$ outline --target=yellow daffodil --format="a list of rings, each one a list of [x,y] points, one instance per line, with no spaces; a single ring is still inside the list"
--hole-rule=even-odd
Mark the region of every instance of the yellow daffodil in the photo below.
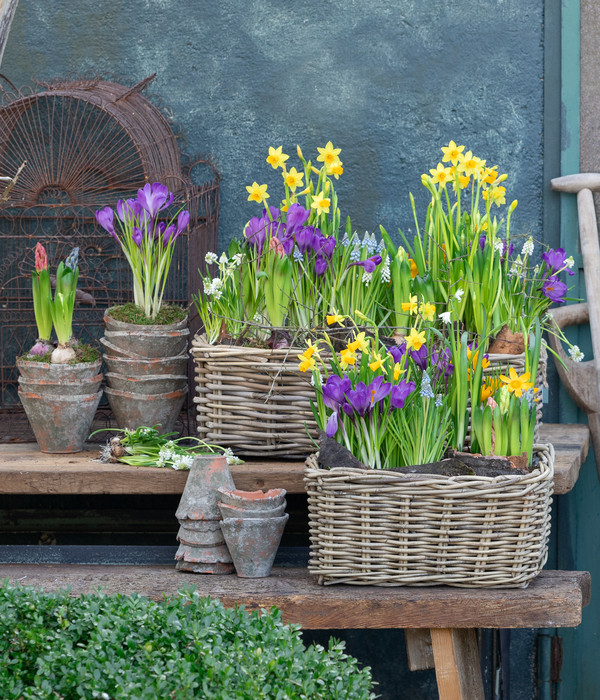
[[[506,191],[506,188],[502,186],[495,186],[483,191],[483,198],[486,200],[490,199],[490,201],[498,206],[506,203],[505,195]]]
[[[465,155],[461,154],[457,167],[458,167],[458,171],[466,176],[473,176],[477,177],[477,173],[481,171],[481,163],[480,159],[474,156],[470,150]]]
[[[343,164],[341,160],[337,159],[335,162],[330,165],[326,165],[326,173],[330,176],[334,176],[336,180],[343,174]]]
[[[434,321],[436,309],[435,304],[428,302],[423,302],[419,308],[419,312],[423,319],[427,321]]]
[[[303,187],[303,173],[298,172],[294,166],[288,171],[284,170],[283,174],[284,182],[287,187],[294,192],[299,187]]]
[[[348,348],[344,348],[340,353],[340,365],[342,369],[346,369],[349,366],[353,366],[356,362],[356,354]]]
[[[348,349],[355,353],[359,348],[363,352],[367,352],[369,347],[365,337],[365,332],[360,332],[355,338],[352,342],[348,343]]]
[[[299,145],[297,145],[297,154],[299,159],[303,161],[304,161],[303,154],[301,149]]]
[[[431,176],[431,182],[434,184],[439,183],[440,188],[444,188],[448,182],[452,181],[452,173],[451,168],[445,166],[439,162],[436,169],[430,169]]]
[[[374,372],[378,369],[383,368],[386,357],[382,359],[380,355],[378,354],[374,354],[373,356],[373,360],[374,361],[369,364],[369,368]]]
[[[324,192],[321,192],[320,194],[313,196],[313,200],[311,204],[311,208],[316,209],[318,216],[322,213],[328,213],[331,203],[330,199],[326,197]]]
[[[315,352],[317,356],[319,355],[318,346],[318,341],[317,343],[313,343],[309,340],[306,341],[307,345],[307,349],[304,351],[303,355],[308,358],[312,357]]]
[[[500,378],[507,388],[510,393],[514,393],[517,397],[521,397],[524,392],[533,387],[533,383],[529,382],[530,377],[530,373],[527,372],[519,376],[514,367],[510,367],[509,374],[511,376],[500,375]]]
[[[491,378],[486,378],[484,382],[481,387],[480,398],[480,402],[483,403],[487,401],[487,399],[494,395],[494,394],[499,387],[501,383],[499,379]]]
[[[254,181],[251,186],[245,186],[249,194],[248,201],[252,201],[261,202],[269,198],[269,194],[267,192],[267,184],[261,185]]]
[[[416,263],[415,262],[412,258],[408,258],[408,260],[410,264],[410,269],[411,279],[414,279],[419,274],[419,270]]]
[[[307,357],[304,355],[299,355],[300,362],[299,367],[300,371],[305,372],[310,370],[310,371],[314,369],[316,364],[315,359],[311,357]]]
[[[407,370],[401,368],[400,364],[395,362],[394,367],[394,371],[393,378],[394,376],[394,381],[398,381],[399,377]]]
[[[457,164],[460,156],[464,150],[464,145],[458,146],[456,144],[452,139],[446,147],[442,146],[441,149],[444,155],[442,159],[443,162],[451,162],[455,167]]]
[[[413,349],[417,352],[426,341],[425,332],[423,331],[418,332],[415,328],[411,328],[410,334],[406,337],[406,349],[408,350]]]
[[[343,326],[344,318],[344,316],[340,315],[334,310],[333,313],[326,316],[326,321],[328,325],[334,325],[332,324],[337,323],[341,326]]]
[[[328,141],[325,148],[317,148],[320,154],[317,158],[317,161],[323,162],[327,166],[333,164],[337,160],[339,160],[338,156],[341,151],[341,148],[334,148],[332,142]]]
[[[484,183],[488,185],[494,184],[498,178],[497,166],[490,168],[486,168],[484,169],[482,178]]]
[[[289,207],[288,201],[284,200],[281,204],[280,207],[280,211],[285,212],[287,212]]]
[[[416,314],[418,309],[417,297],[418,296],[414,295],[409,297],[409,301],[401,303],[401,307],[403,312],[411,314]]]
[[[290,157],[282,152],[282,145],[276,149],[269,147],[269,154],[266,160],[274,169],[281,167],[283,168],[285,161]]]

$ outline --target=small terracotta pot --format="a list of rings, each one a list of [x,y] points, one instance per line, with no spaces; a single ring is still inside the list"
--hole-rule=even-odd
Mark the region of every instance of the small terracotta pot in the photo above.
[[[285,500],[286,490],[281,488],[275,489],[271,489],[266,492],[259,490],[250,492],[237,489],[218,488],[220,503],[232,506],[240,507],[246,510],[268,510],[279,507]]]
[[[241,506],[233,506],[222,503],[218,504],[222,518],[258,518],[279,517],[284,514],[286,506],[286,500],[279,506],[268,509],[247,509]]]
[[[229,518],[221,520],[221,528],[238,576],[245,578],[259,578],[269,576],[286,523],[289,518],[288,513],[282,516],[274,518]]]
[[[162,394],[147,395],[129,391],[120,391],[116,389],[107,387],[105,390],[111,409],[120,428],[136,429],[141,426],[150,426],[159,425],[161,432],[166,433],[171,432],[182,408],[187,392],[187,388]]]

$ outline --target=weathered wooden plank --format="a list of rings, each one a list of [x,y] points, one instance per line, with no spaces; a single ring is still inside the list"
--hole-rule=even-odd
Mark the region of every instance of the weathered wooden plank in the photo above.
[[[437,683],[440,700],[484,700],[484,694],[480,668],[476,633],[474,629],[431,629],[431,635]]]
[[[133,467],[122,464],[105,464],[95,460],[98,454],[98,446],[86,446],[86,451],[75,455],[53,455],[41,453],[35,444],[25,443],[0,444],[0,494],[182,494],[187,478],[187,473],[164,469]],[[586,425],[573,424],[569,425],[543,424],[540,433],[541,441],[553,442],[556,453],[555,476],[555,494],[567,493],[575,484],[580,468],[589,448],[589,431]],[[260,488],[281,487],[292,493],[304,493],[303,462],[262,460],[252,459],[241,465],[232,466],[231,471],[238,488],[252,490]]]
[[[412,628],[525,628],[572,627],[580,624],[582,607],[589,602],[590,578],[588,572],[543,571],[526,589],[463,589],[447,587],[372,587],[341,585],[321,587],[305,568],[274,568],[271,577],[260,579],[242,579],[235,576],[217,576],[186,574],[168,566],[106,566],[84,565],[0,564],[0,581],[5,580],[41,587],[48,592],[70,587],[74,596],[101,588],[107,593],[140,593],[156,600],[185,586],[195,586],[200,594],[218,598],[228,607],[243,603],[250,610],[276,606],[281,610],[285,621],[299,623],[307,629]]]
[[[431,636],[429,629],[405,629],[405,638],[408,666],[411,671],[416,671],[434,668],[434,660]]]

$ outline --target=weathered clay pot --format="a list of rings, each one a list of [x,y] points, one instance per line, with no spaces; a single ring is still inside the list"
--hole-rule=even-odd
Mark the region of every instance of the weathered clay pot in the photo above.
[[[211,521],[220,520],[220,513],[218,508],[219,488],[231,489],[235,488],[226,458],[221,455],[207,455],[196,457],[192,463],[186,484],[176,514],[178,520],[184,519],[196,521]]]
[[[103,378],[103,374],[99,373],[89,381],[69,381],[29,380],[23,377],[18,377],[18,383],[21,390],[26,392],[41,393],[47,396],[52,395],[65,395],[94,394],[98,392]]]
[[[187,375],[165,375],[155,376],[151,375],[143,376],[129,376],[107,372],[106,375],[107,382],[109,387],[125,392],[132,392],[147,395],[151,395],[167,393],[180,390],[187,387]]]
[[[188,328],[177,330],[149,330],[144,326],[136,326],[135,330],[121,331],[106,331],[103,338],[132,357],[147,358],[169,357],[179,355],[187,348],[189,332]]]
[[[177,537],[180,545],[176,554],[177,569],[197,573],[228,574],[233,572],[233,564],[225,543],[219,522],[220,516],[217,505],[217,487],[234,488],[226,458],[221,455],[207,455],[194,458],[176,514],[180,527]]]
[[[107,341],[104,337],[99,340],[104,352],[104,358],[106,359],[107,355],[113,357],[127,359],[139,359],[139,357],[134,353],[126,351]]]
[[[39,393],[27,392],[19,390],[19,396],[31,425],[41,451],[47,453],[74,453],[82,451],[84,443],[88,436],[93,419],[103,391],[91,394],[64,396],[51,395],[45,396]]]
[[[183,354],[173,357],[166,357],[150,359],[146,359],[115,357],[105,353],[104,358],[106,366],[108,372],[129,376],[141,376],[186,375],[187,365],[189,360],[187,354]]]
[[[286,500],[279,506],[266,509],[249,509],[239,506],[233,506],[222,503],[219,503],[218,505],[222,518],[255,518],[278,517],[282,516],[284,514],[286,506]]]
[[[120,428],[136,429],[141,426],[152,426],[159,425],[160,432],[164,433],[171,432],[178,417],[187,393],[187,388],[162,394],[146,395],[133,392],[123,391],[107,387],[105,390],[111,409]]]
[[[83,381],[81,382],[89,381],[96,377],[100,372],[101,368],[101,360],[87,363],[46,363],[17,359],[16,364],[21,376],[25,379],[31,381],[44,381],[56,383]]]
[[[245,578],[257,578],[269,576],[284,529],[289,517],[287,513],[282,516],[274,518],[226,518],[221,521],[221,528],[238,576]]]
[[[245,510],[267,510],[278,507],[284,502],[286,493],[285,489],[279,488],[266,491],[259,490],[250,492],[237,489],[229,489],[223,487],[218,489],[220,502],[226,505],[241,507]]]
[[[106,330],[111,331],[126,331],[138,328],[154,330],[179,330],[187,327],[188,319],[187,315],[183,320],[171,324],[163,325],[144,325],[134,324],[117,320],[112,317],[111,312],[117,307],[111,307],[105,311],[103,319]]]

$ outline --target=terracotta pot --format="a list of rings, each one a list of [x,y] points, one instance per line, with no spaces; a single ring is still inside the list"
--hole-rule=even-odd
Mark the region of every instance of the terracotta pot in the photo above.
[[[275,489],[271,489],[266,492],[259,490],[251,492],[223,487],[219,489],[219,499],[222,504],[239,507],[245,510],[268,510],[279,507],[285,500],[286,490],[281,488]]]
[[[128,358],[111,356],[110,354],[104,354],[104,361],[108,372],[132,377],[149,376],[177,375],[179,376],[186,375],[187,365],[189,360],[187,354],[183,354],[173,357],[165,357],[150,359]]]
[[[176,512],[176,517],[181,523],[182,519],[197,521],[219,521],[221,516],[218,507],[218,489],[222,487],[226,489],[234,489],[234,483],[225,457],[221,455],[196,456],[191,466],[186,485]]]
[[[84,443],[89,434],[96,410],[102,395],[102,391],[93,394],[71,395],[60,396],[56,395],[45,396],[39,393],[20,391],[18,393],[41,451],[47,453],[74,453],[82,451]]]
[[[148,395],[125,391],[121,391],[107,387],[105,390],[111,409],[120,428],[136,429],[141,426],[149,426],[160,425],[159,431],[163,433],[171,432],[178,417],[187,393],[187,388],[167,393]]]
[[[104,338],[114,346],[127,353],[134,358],[155,358],[176,356],[182,353],[187,348],[189,332],[188,328],[170,331],[166,330],[157,331],[149,330],[144,326],[136,326],[135,330],[125,331],[105,331]]]
[[[94,362],[84,363],[47,363],[17,359],[16,365],[22,378],[30,381],[38,382],[63,383],[84,382],[94,380],[100,372],[102,363],[100,359]]]
[[[111,307],[105,311],[103,319],[106,330],[113,331],[126,331],[138,328],[154,330],[179,330],[187,327],[188,320],[187,316],[180,321],[171,324],[161,325],[143,325],[120,321],[113,318],[110,312],[119,307]]]
[[[247,509],[241,506],[233,506],[222,503],[219,503],[218,505],[222,518],[254,518],[279,517],[284,514],[286,506],[286,500],[279,506],[266,509]]]
[[[69,395],[94,394],[98,392],[104,376],[100,373],[94,377],[89,381],[52,381],[42,380],[34,381],[19,377],[18,382],[20,389],[25,392],[40,393],[47,396],[54,395]]]
[[[273,518],[226,518],[221,521],[221,528],[238,576],[245,578],[257,578],[269,576],[286,523],[289,518],[288,513],[282,516]]]
[[[129,376],[108,372],[105,375],[109,387],[124,392],[132,392],[145,395],[152,395],[168,393],[181,390],[187,387],[187,375],[163,375]]]

